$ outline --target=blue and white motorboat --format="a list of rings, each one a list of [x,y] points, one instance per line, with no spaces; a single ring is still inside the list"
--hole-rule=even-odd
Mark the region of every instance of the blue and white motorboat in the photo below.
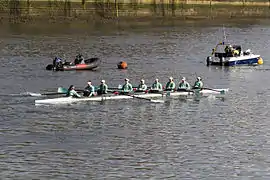
[[[223,66],[227,66],[246,65],[259,65],[263,64],[263,60],[260,55],[253,54],[250,49],[245,50],[247,51],[242,51],[242,49],[240,45],[230,45],[232,44],[222,42],[222,43],[217,44],[217,45],[212,51],[212,52],[211,56],[208,56],[206,60],[207,66],[214,65]],[[224,49],[230,47],[234,50],[230,52],[229,52]]]

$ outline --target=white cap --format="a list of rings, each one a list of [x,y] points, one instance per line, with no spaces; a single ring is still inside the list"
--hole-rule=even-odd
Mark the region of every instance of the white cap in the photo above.
[[[156,82],[160,81],[158,80],[160,79],[155,79]]]
[[[173,77],[169,77],[170,80],[173,80]]]
[[[129,79],[127,78],[125,78],[125,81],[129,81]]]
[[[145,82],[145,80],[143,79],[141,79],[141,82]]]
[[[184,77],[182,77],[182,81],[185,81],[187,79]]]
[[[105,83],[105,80],[101,80],[101,83]]]
[[[201,80],[201,77],[197,77],[197,80]]]

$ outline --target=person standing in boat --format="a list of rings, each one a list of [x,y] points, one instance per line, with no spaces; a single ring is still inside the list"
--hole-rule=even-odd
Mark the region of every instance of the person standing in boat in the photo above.
[[[66,97],[70,97],[79,98],[82,96],[78,94],[75,90],[75,86],[74,85],[70,85],[70,86],[67,92]]]
[[[159,92],[163,90],[162,87],[162,85],[159,81],[159,79],[155,79],[155,81],[152,85],[150,92],[154,93],[155,92]]]
[[[165,90],[167,91],[171,91],[175,90],[175,84],[173,78],[174,77],[170,77],[168,82],[167,82]]]
[[[227,45],[224,50],[226,54],[227,57],[232,57],[233,55],[234,47],[233,49],[232,45]]]
[[[61,58],[55,57],[53,61],[53,66],[55,70],[62,70],[63,68],[63,62]]]
[[[147,90],[147,85],[145,84],[145,80],[143,79],[141,79],[140,84],[139,83],[138,87],[136,91],[139,92],[143,92]]]
[[[95,95],[95,88],[92,84],[90,80],[87,82],[87,86],[85,87],[83,96],[90,97]]]
[[[194,84],[193,89],[202,89],[203,87],[203,83],[201,77],[197,77],[197,79],[195,83]]]
[[[125,83],[122,87],[122,92],[119,94],[127,94],[133,91],[132,85],[133,84],[129,83],[129,79],[126,78],[125,81]]]
[[[105,80],[101,80],[101,83],[97,92],[98,95],[107,94],[108,88],[107,83],[106,85]]]
[[[185,77],[183,77],[179,85],[178,90],[179,91],[183,91],[190,90],[190,84],[187,82]]]

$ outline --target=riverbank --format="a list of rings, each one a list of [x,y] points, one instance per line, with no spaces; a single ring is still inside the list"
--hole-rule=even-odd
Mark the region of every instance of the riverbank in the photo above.
[[[143,0],[139,1],[142,3],[115,3],[108,1],[104,3],[99,1],[91,1],[83,2],[80,0],[52,1],[51,0],[45,1],[37,0],[39,1],[27,0],[22,1],[16,0],[12,0],[8,1],[1,1],[0,8],[1,22],[9,21],[14,22],[27,22],[45,20],[49,22],[76,21],[85,21],[89,22],[98,21],[108,21],[114,19],[122,20],[124,19],[133,20],[145,18],[188,19],[213,19],[257,17],[264,18],[268,18],[270,14],[270,9],[269,2],[231,2],[209,1],[172,1],[164,0],[164,3],[158,3],[157,1]]]

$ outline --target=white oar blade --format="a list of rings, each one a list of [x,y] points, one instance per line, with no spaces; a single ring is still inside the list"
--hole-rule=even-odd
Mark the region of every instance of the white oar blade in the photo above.
[[[27,94],[31,96],[36,97],[42,96],[43,95],[39,93],[35,93],[29,92]]]
[[[166,101],[162,100],[155,100],[151,99],[151,102],[158,103],[164,103]]]

